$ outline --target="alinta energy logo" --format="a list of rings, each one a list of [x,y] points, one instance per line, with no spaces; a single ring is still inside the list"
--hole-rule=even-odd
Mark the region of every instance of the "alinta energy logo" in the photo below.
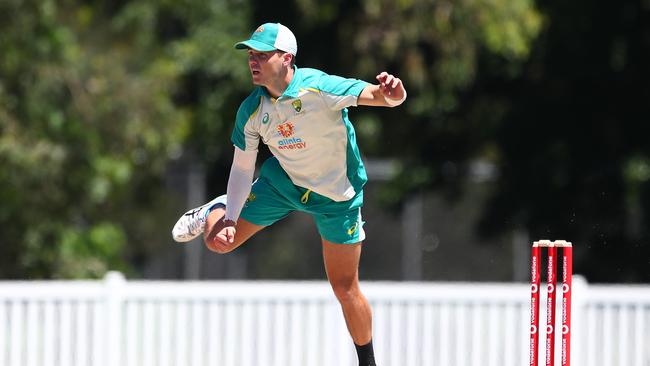
[[[303,149],[306,148],[306,142],[298,137],[292,137],[294,134],[294,126],[291,122],[287,122],[277,126],[277,130],[279,135],[283,138],[278,141],[278,149],[283,150]]]
[[[294,126],[291,122],[287,122],[277,126],[278,133],[283,137],[287,138],[292,136],[294,132]]]

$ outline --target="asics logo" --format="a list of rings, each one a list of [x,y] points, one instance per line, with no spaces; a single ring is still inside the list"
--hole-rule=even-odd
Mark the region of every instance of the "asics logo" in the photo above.
[[[199,209],[194,209],[190,212],[185,213],[185,216],[189,216],[192,217],[201,210]]]
[[[347,234],[349,235],[353,235],[357,230],[358,226],[358,222],[357,221],[354,225],[347,230]]]

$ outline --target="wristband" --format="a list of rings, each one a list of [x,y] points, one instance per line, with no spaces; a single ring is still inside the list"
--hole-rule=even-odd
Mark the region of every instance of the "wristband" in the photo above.
[[[224,217],[224,219],[222,221],[225,227],[226,226],[236,226],[237,223],[236,220],[228,219]]]

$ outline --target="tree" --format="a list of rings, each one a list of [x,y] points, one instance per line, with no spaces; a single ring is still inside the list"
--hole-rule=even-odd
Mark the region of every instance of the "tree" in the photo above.
[[[175,203],[161,183],[167,162],[182,152],[184,139],[192,133],[197,119],[191,108],[176,102],[182,77],[189,74],[198,57],[207,57],[206,46],[217,55],[224,40],[215,24],[233,4],[206,5],[202,2],[92,2],[18,1],[9,0],[0,3],[0,111],[0,224],[3,234],[0,250],[0,277],[99,277],[109,268],[128,270],[138,257],[155,249],[169,230],[160,230],[161,219]],[[175,11],[193,8],[177,17]],[[236,27],[237,21],[233,17],[228,27]],[[202,29],[210,21],[212,29]],[[187,36],[195,42],[182,41]]]
[[[519,76],[530,54],[533,43],[542,28],[544,19],[532,1],[493,2],[489,1],[326,1],[300,0],[278,10],[272,4],[259,1],[252,7],[257,23],[273,19],[290,26],[297,35],[299,44],[297,65],[320,68],[334,74],[356,77],[372,82],[377,72],[387,70],[399,76],[405,81],[409,94],[408,103],[394,110],[356,109],[351,112],[364,158],[386,158],[394,160],[398,173],[394,181],[384,186],[380,195],[388,207],[397,209],[407,196],[418,190],[442,189],[453,199],[461,197],[468,177],[469,163],[478,158],[496,162],[498,149],[493,138],[511,102],[503,96],[495,95],[483,81],[492,79],[511,81]],[[288,246],[293,245],[285,242],[265,246],[266,250],[285,259]],[[317,257],[310,267],[319,270]],[[294,265],[302,275],[304,266]]]
[[[576,271],[586,275],[590,281],[649,281],[650,249],[646,244],[650,238],[647,224],[650,211],[648,201],[650,145],[645,137],[650,132],[647,123],[638,116],[649,116],[648,104],[643,100],[649,95],[648,82],[650,75],[646,66],[650,59],[650,41],[639,36],[650,31],[647,11],[640,2],[629,0],[606,7],[594,2],[582,1],[561,4],[540,0],[540,7],[547,18],[551,19],[521,77],[508,83],[501,81],[492,84],[498,94],[513,101],[495,135],[502,175],[492,201],[486,211],[483,228],[487,234],[515,226],[525,227],[537,238],[569,238],[576,242]]]

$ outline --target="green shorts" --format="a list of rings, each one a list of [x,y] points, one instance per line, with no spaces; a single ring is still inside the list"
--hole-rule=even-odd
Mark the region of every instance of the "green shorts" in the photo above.
[[[337,202],[304,188],[294,185],[275,157],[271,157],[265,161],[261,169],[260,176],[253,184],[251,192],[245,204],[241,214],[242,218],[254,224],[262,226],[268,226],[285,217],[293,211],[300,211],[308,213],[313,217],[321,236],[331,242],[341,244],[352,244],[357,243],[365,239],[365,234],[362,227],[364,223],[361,218],[361,207],[363,203],[363,191],[358,192],[354,197],[347,201]]]

